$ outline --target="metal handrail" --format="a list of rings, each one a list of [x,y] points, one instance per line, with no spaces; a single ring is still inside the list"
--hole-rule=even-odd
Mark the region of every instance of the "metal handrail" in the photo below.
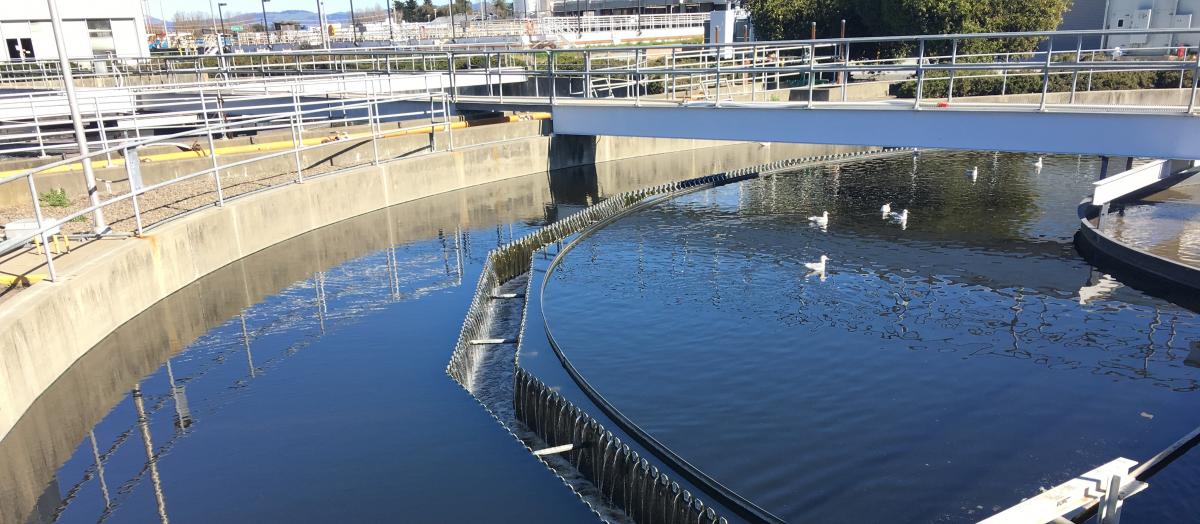
[[[28,183],[38,227],[35,231],[7,239],[4,244],[20,246],[38,238],[46,245],[48,236],[70,221],[123,201],[132,200],[138,234],[144,230],[136,197],[152,191],[207,175],[217,176],[218,207],[224,203],[219,180],[219,171],[285,155],[295,155],[297,159],[297,181],[303,181],[302,170],[299,165],[299,154],[304,151],[326,146],[325,143],[307,146],[302,144],[302,138],[295,126],[302,120],[305,114],[328,111],[328,108],[300,109],[297,99],[295,111],[276,113],[237,122],[214,125],[207,122],[203,128],[184,131],[172,134],[137,140],[52,162],[0,179],[0,185],[24,180]],[[209,154],[213,159],[213,166],[161,182],[139,187],[131,187],[129,192],[108,199],[55,220],[43,218],[33,175],[58,167],[80,163],[98,156],[166,143],[171,140],[190,136],[207,136],[209,140]],[[245,129],[244,125],[276,120],[288,117],[293,123],[293,148],[217,166],[212,140],[213,133]],[[373,143],[388,134],[377,125],[383,116],[378,114],[378,107],[383,103],[399,101],[416,101],[433,104],[441,100],[445,109],[446,97],[441,94],[430,93],[420,95],[386,96],[371,96],[339,107],[368,109],[368,117],[353,120],[367,120],[371,125],[369,137]],[[49,247],[44,252],[51,281],[58,279]],[[431,132],[436,132],[438,127],[449,130],[451,122],[430,124]],[[130,169],[130,163],[126,163],[126,170]],[[443,117],[448,115],[443,108]],[[398,116],[394,113],[386,116]]]

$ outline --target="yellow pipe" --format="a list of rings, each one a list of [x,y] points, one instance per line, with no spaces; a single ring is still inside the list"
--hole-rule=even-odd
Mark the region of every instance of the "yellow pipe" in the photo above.
[[[450,124],[450,129],[460,129],[494,124],[515,122],[525,120],[545,120],[550,118],[550,113],[542,112],[534,112],[520,115],[454,122]],[[284,150],[293,148],[293,140],[289,140],[245,145],[220,147],[216,149],[216,156]],[[156,162],[207,157],[207,152],[202,151],[183,151],[140,156],[141,162]],[[382,134],[381,139],[416,134],[427,134],[437,130],[445,130],[447,124],[433,124]],[[304,145],[317,145],[372,137],[370,132],[348,133],[338,140],[329,141],[328,137],[305,138],[300,141]],[[116,158],[111,160],[93,160],[93,166],[99,169],[124,166],[126,161],[122,158]],[[79,162],[55,167],[38,173],[38,175],[64,172],[81,169]],[[0,171],[0,178],[23,173],[26,169]]]
[[[45,280],[49,277],[45,274],[31,273],[26,275],[22,275],[0,274],[0,287],[29,286],[41,281]]]

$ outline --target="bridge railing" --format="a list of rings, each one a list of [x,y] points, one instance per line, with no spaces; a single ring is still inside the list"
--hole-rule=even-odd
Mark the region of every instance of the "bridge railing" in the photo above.
[[[798,107],[911,109],[993,107],[1017,110],[1104,110],[1193,113],[1196,107],[1197,71],[1200,67],[1200,47],[1193,43],[1200,28],[1102,31],[1044,32],[829,39],[800,41],[536,50],[451,51],[447,62],[455,63],[454,77],[477,75],[496,77],[502,68],[519,68],[542,87],[535,94],[517,86],[501,86],[486,97],[451,91],[457,101],[463,94],[473,101],[531,98],[552,104],[594,98],[614,103]],[[1179,90],[1149,104],[1078,95],[1093,90],[1169,88]],[[1144,34],[1184,43],[1127,50],[1119,47],[1085,46],[1085,41]],[[1006,97],[973,103],[961,97],[983,95]],[[1077,43],[1065,49],[1053,47],[1061,39],[1073,39]],[[861,58],[875,53],[888,58]],[[1010,97],[1024,93],[1033,97]]]

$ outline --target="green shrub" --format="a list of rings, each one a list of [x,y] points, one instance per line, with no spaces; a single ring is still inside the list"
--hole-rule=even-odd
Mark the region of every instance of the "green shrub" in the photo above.
[[[39,195],[39,200],[42,205],[48,207],[68,207],[71,205],[71,201],[64,190],[66,189],[58,188],[56,189],[51,189]]]

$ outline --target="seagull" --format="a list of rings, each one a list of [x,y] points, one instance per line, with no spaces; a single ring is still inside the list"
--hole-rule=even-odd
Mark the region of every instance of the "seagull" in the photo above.
[[[804,264],[806,268],[810,270],[809,276],[814,274],[818,274],[822,280],[825,278],[826,268],[826,263],[829,259],[826,255],[822,254],[818,262],[807,262]]]
[[[1037,171],[1039,172],[1042,170],[1043,166],[1043,158],[1039,156],[1038,160],[1037,161],[1034,165]]]
[[[829,219],[829,215],[828,211],[824,211],[822,215],[818,216],[812,216],[808,217],[809,221],[815,225],[819,226],[823,228],[827,226]]]
[[[891,213],[890,216],[891,220],[899,224],[902,229],[906,229],[909,212],[905,207],[901,212],[897,213]]]
[[[882,205],[880,209],[881,213],[881,218],[886,219],[891,211],[891,207],[890,202]]]
[[[971,170],[966,173],[966,176],[970,178],[973,183],[977,180],[978,172],[978,167],[976,166]]]

